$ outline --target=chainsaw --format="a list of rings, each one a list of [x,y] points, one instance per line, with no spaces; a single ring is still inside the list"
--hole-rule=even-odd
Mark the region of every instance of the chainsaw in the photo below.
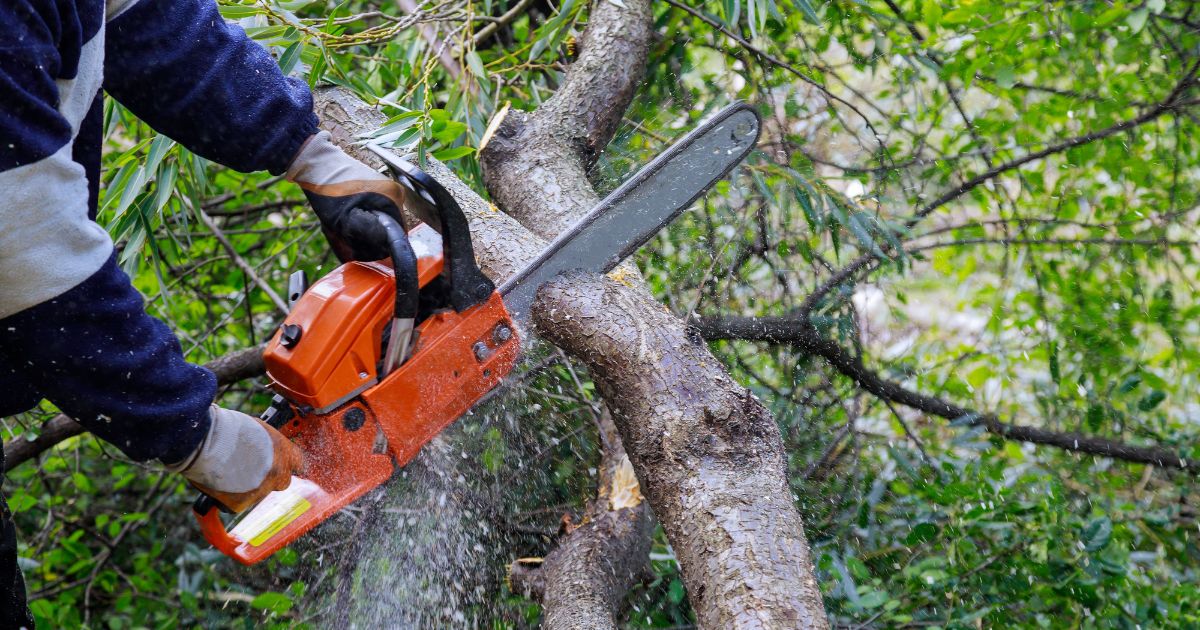
[[[508,376],[518,362],[537,288],[564,270],[608,272],[644,244],[736,166],[756,144],[761,129],[758,114],[742,102],[724,109],[679,139],[551,242],[532,262],[496,287],[477,266],[466,216],[449,192],[423,171],[384,149],[370,145],[405,190],[405,209],[421,220],[408,232],[396,218],[381,213],[376,216],[388,235],[390,262],[347,262],[309,286],[303,272],[293,273],[288,288],[289,313],[264,350],[264,363],[275,398],[260,418],[286,435],[305,453],[308,464],[304,477],[294,476],[286,490],[272,492],[227,527],[218,502],[203,494],[192,506],[204,536],[216,549],[248,566],[267,558],[372,489],[384,484],[437,434],[467,412]]]

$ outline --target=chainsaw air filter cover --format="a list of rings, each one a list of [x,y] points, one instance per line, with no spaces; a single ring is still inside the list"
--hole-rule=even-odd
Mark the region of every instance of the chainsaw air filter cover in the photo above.
[[[320,414],[335,408],[377,382],[383,332],[391,318],[396,290],[392,268],[381,262],[353,262],[342,265],[316,282],[295,305],[264,352],[265,370],[273,382],[273,388],[299,407],[306,406]],[[417,260],[419,281],[423,286],[442,272],[441,239],[431,227],[421,224],[409,234]]]

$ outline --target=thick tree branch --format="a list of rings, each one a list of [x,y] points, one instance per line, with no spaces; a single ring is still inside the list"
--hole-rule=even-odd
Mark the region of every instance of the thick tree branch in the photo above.
[[[533,113],[510,111],[480,156],[487,188],[499,206],[544,238],[557,234],[598,201],[585,173],[614,135],[643,75],[652,33],[651,13],[648,0],[628,0],[624,2],[593,1],[587,27],[579,39],[579,57],[568,70],[558,91]]]
[[[920,394],[882,377],[833,341],[823,336],[809,323],[798,317],[702,317],[692,323],[693,329],[706,340],[735,339],[790,344],[806,352],[823,358],[837,371],[855,381],[860,387],[874,395],[945,419],[963,421],[972,426],[982,426],[989,432],[1008,439],[1050,446],[1070,451],[1114,458],[1120,460],[1194,472],[1195,468],[1177,453],[1162,447],[1133,445],[1110,439],[1070,432],[1062,432],[1003,422],[996,415],[977,412],[936,397]]]
[[[587,28],[580,38],[578,59],[569,67],[557,93],[533,113],[509,111],[481,154],[487,188],[502,208],[530,230],[548,241],[576,220],[599,200],[585,173],[611,139],[642,77],[651,35],[651,14],[647,0],[628,0],[624,3],[593,1]],[[600,497],[591,504],[583,525],[563,537],[537,570],[516,563],[511,570],[514,581],[539,586],[528,590],[543,602],[547,628],[615,628],[617,608],[645,563],[649,549],[649,508],[643,503],[622,507],[606,500],[611,488],[610,472],[629,465],[615,428],[600,436],[605,447],[601,465]],[[635,493],[638,482],[630,477]]]
[[[593,1],[578,60],[568,69],[560,90],[534,113],[510,112],[480,156],[488,189],[502,208],[532,231],[548,239],[570,225],[599,200],[585,174],[618,126],[643,73],[652,34],[651,15],[648,0]],[[690,547],[682,537],[697,525],[687,510],[675,509],[675,492],[649,495],[650,504],[667,529],[683,570],[690,600],[703,627],[827,625],[799,518],[783,483],[782,473],[764,483],[772,488],[767,493],[752,480],[730,479],[727,485],[696,486],[690,500],[726,509],[729,488],[740,488],[738,509],[767,517],[723,523],[720,535],[713,529],[709,546]],[[693,419],[686,411],[674,416],[669,409],[617,411],[626,402],[609,375],[597,378],[624,440],[644,426],[656,426],[670,433],[690,433]],[[683,370],[696,369],[694,385],[725,393],[731,381],[714,360],[682,354],[674,356]],[[629,453],[640,483],[694,472],[681,472],[675,459]],[[630,347],[617,347],[608,359],[625,365],[624,379],[657,381],[661,376]],[[579,627],[555,610],[569,610],[550,596],[558,580],[547,579],[549,565],[538,571],[545,593],[548,627]],[[755,450],[759,457],[782,461],[782,443],[773,421],[767,413],[762,428],[775,437],[764,442],[734,445]],[[588,618],[612,627],[611,605],[578,589],[569,589],[575,604],[591,605]],[[552,339],[592,366],[594,359],[585,339],[559,328]],[[593,304],[600,319],[620,330],[623,304]],[[609,579],[591,579],[591,588],[611,598],[624,594],[609,587]],[[574,554],[576,566],[592,552],[579,553],[572,540],[560,543],[560,550]],[[562,313],[580,307],[563,294]],[[643,304],[654,304],[643,290],[637,292]],[[672,320],[670,326],[682,330],[682,323]],[[682,381],[664,387],[686,386]],[[716,580],[727,577],[733,585]]]
[[[84,432],[84,428],[74,420],[61,413],[45,423],[34,440],[14,439],[4,445],[4,455],[5,471],[11,470],[18,465],[37,456],[61,442]],[[262,345],[229,353],[204,365],[216,375],[219,385],[227,385],[262,374],[264,369],[262,358]]]
[[[542,602],[545,615],[544,627],[586,630],[614,628],[619,605],[646,565],[651,542],[652,520],[610,414],[605,410],[600,417],[601,441],[608,446],[603,449],[598,497],[589,506],[580,525],[567,527],[566,535],[560,538],[556,547],[537,565],[519,559],[510,566],[510,582],[515,592],[523,593]]]

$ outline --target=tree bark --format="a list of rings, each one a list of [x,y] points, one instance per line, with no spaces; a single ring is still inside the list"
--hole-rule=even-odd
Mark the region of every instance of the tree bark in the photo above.
[[[750,392],[733,381],[705,346],[689,341],[684,325],[643,292],[590,273],[561,277],[541,288],[533,312],[536,325],[546,338],[587,364],[602,396],[608,402],[641,485],[676,554],[699,625],[706,628],[828,628],[803,526],[788,486],[780,432],[770,413]]]
[[[605,407],[599,419],[603,449],[598,497],[590,503],[581,524],[568,529],[555,548],[535,567],[526,558],[511,564],[509,578],[514,591],[540,601],[543,606],[545,627],[549,629],[598,630],[616,629],[620,604],[645,568],[651,544],[652,519],[610,413]]]

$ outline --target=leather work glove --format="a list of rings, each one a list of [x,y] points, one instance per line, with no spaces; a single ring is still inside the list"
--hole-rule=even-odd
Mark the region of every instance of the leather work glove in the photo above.
[[[257,503],[270,492],[285,489],[290,485],[292,474],[302,472],[304,467],[303,456],[299,448],[280,433],[262,421],[240,412],[213,405],[210,409],[211,426],[205,439],[193,454],[178,464],[167,466],[168,470],[182,474],[192,485],[234,512],[241,512]]]
[[[383,211],[404,224],[399,208],[404,202],[405,190],[401,185],[345,153],[333,143],[329,132],[321,131],[308,140],[294,159],[285,176],[300,186],[321,222],[322,228],[335,253],[343,263],[352,260],[371,261],[389,257],[386,233],[371,211]]]

